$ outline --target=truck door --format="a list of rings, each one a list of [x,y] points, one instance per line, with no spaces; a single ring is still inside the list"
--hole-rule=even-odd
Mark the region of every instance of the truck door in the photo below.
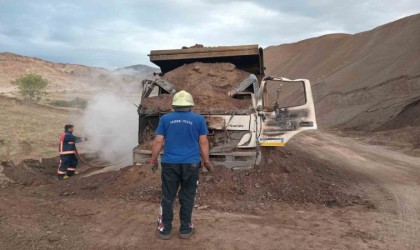
[[[259,146],[284,146],[293,136],[302,131],[307,130],[317,129],[317,125],[316,120],[314,104],[311,88],[309,80],[304,79],[290,80],[286,78],[278,77],[273,77],[267,76],[262,81],[261,87],[257,99],[257,109],[259,120],[260,131],[258,133]]]

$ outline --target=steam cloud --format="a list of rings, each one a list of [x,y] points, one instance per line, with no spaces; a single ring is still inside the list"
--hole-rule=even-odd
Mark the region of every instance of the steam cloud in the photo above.
[[[87,144],[90,152],[98,152],[100,157],[105,160],[112,162],[121,162],[116,167],[122,167],[132,164],[132,149],[137,145],[138,119],[135,106],[130,102],[114,94],[109,93],[96,95],[89,103],[82,118],[82,124],[83,130],[87,135],[89,140]]]

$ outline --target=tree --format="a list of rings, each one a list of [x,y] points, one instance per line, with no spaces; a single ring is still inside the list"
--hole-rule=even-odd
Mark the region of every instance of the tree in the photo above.
[[[32,74],[26,74],[18,77],[18,78],[11,82],[11,84],[15,85],[18,87],[19,93],[23,96],[25,100],[30,102],[32,103],[36,103],[43,97],[41,96],[47,95],[47,93],[46,89],[49,83],[49,81],[41,76],[42,75]]]

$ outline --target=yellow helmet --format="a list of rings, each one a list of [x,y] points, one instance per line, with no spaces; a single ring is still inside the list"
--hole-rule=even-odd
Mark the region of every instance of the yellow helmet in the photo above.
[[[183,90],[180,91],[174,95],[172,103],[172,106],[181,106],[179,107],[185,106],[183,107],[190,106],[194,106],[194,103],[193,98],[191,94]]]

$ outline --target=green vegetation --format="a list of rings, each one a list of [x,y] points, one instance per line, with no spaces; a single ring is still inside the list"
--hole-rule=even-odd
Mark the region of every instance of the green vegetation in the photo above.
[[[20,94],[21,94],[25,101],[27,101],[31,103],[36,103],[40,101],[42,97],[43,96],[49,94],[46,90],[47,87],[49,83],[49,81],[41,76],[42,75],[32,74],[27,74],[19,76],[16,80],[12,81],[11,80],[11,84],[16,85],[18,88]]]
[[[68,101],[64,100],[51,100],[49,103],[50,105],[60,107],[73,107],[77,108],[84,109],[87,107],[88,101],[84,99],[78,97]]]

